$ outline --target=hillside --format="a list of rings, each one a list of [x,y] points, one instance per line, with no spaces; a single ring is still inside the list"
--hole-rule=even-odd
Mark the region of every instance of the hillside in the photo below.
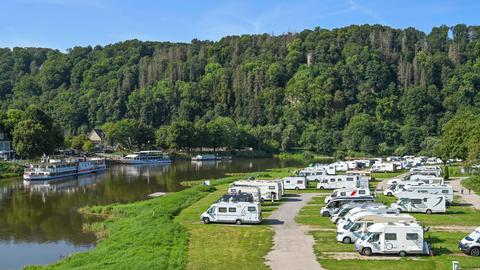
[[[427,34],[412,28],[401,30],[379,25],[362,25],[329,30],[323,29],[305,30],[300,33],[275,36],[265,35],[228,36],[216,42],[194,40],[190,43],[148,42],[132,40],[101,47],[75,47],[64,53],[52,49],[28,48],[0,49],[0,108],[5,112],[10,109],[23,110],[31,104],[35,104],[55,120],[70,134],[87,133],[91,128],[128,118],[135,119],[154,129],[179,123],[202,130],[206,125],[219,117],[229,117],[239,129],[254,140],[254,145],[267,150],[285,150],[299,145],[328,155],[338,151],[389,154],[423,153],[430,154],[438,149],[443,125],[459,111],[475,111],[480,101],[480,27],[463,25],[435,27]],[[199,142],[193,133],[177,147],[197,146]],[[311,54],[311,64],[307,64],[307,54]],[[157,132],[157,139],[161,136],[162,132]]]

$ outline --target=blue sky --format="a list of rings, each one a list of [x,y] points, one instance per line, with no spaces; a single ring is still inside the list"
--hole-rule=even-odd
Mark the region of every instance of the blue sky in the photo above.
[[[429,33],[431,28],[442,24],[451,25],[462,23],[469,25],[479,24],[480,1],[461,0],[457,1],[427,0],[376,1],[354,0],[290,0],[239,0],[235,1],[193,0],[175,1],[145,0],[3,0],[0,3],[0,47],[30,46],[56,48],[62,50],[78,45],[103,45],[119,41],[136,38],[142,40],[190,42],[193,38],[215,40],[227,35],[266,33],[281,34],[289,31],[298,32],[306,28],[312,29],[317,26],[330,29],[355,24],[373,24],[378,23],[400,28],[412,26]]]

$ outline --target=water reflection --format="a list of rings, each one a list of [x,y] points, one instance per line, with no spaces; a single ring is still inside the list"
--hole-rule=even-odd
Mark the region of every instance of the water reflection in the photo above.
[[[145,165],[132,165],[110,166],[105,173],[81,176],[69,179],[38,183],[23,184],[21,179],[8,183],[0,182],[0,269],[18,269],[27,264],[44,264],[52,262],[70,253],[87,249],[93,247],[96,240],[93,234],[82,232],[83,223],[93,221],[77,213],[78,208],[90,205],[102,205],[117,202],[122,203],[145,199],[148,194],[160,191],[169,192],[181,189],[180,181],[222,177],[226,173],[256,171],[278,167],[296,165],[281,162],[275,159],[263,159],[251,160],[245,159],[231,161],[193,162],[187,161],[175,162],[171,164]],[[29,256],[12,255],[12,253],[21,254]]]

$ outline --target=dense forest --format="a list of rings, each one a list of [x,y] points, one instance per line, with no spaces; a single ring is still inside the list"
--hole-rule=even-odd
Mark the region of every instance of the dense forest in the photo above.
[[[94,127],[104,128],[110,142],[135,147],[155,143],[160,147],[187,148],[203,146],[239,148],[247,146],[266,151],[288,150],[293,147],[302,147],[327,154],[336,152],[378,154],[410,154],[421,153],[477,159],[477,142],[464,134],[476,131],[480,101],[480,27],[460,24],[452,27],[442,26],[433,28],[429,34],[410,28],[401,30],[379,25],[352,26],[330,30],[320,28],[276,36],[266,34],[258,35],[227,36],[216,42],[195,40],[189,43],[126,41],[102,47],[75,47],[64,53],[57,50],[38,48],[0,48],[0,106],[5,120],[34,104],[63,128],[66,137],[84,134]],[[474,121],[467,127],[461,123],[466,119]]]

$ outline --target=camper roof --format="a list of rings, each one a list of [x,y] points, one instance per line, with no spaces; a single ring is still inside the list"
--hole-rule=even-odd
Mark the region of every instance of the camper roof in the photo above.
[[[362,212],[360,212],[356,213],[350,217],[350,220],[354,221],[367,220],[383,220],[388,219],[390,218],[395,220],[398,222],[416,222],[416,219],[412,216],[408,214],[382,214],[374,212],[366,211]],[[394,210],[393,207],[392,210]]]
[[[391,222],[387,223],[376,223],[369,227],[368,230],[370,232],[384,232],[385,228],[392,227],[400,227],[407,228],[407,226],[410,230],[421,229],[423,232],[423,228],[417,223],[413,223],[395,222]]]

